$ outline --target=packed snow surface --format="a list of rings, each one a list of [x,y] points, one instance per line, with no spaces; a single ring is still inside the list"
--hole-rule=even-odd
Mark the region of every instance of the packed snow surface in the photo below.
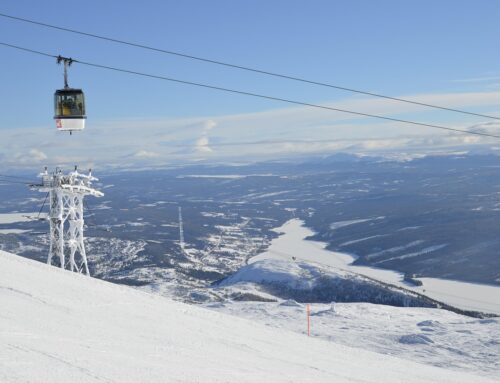
[[[0,251],[0,382],[18,382],[265,382],[454,382],[484,382],[493,381],[479,376],[416,363],[282,330],[265,326],[254,322],[173,301],[166,298],[64,271],[50,266],[6,253]]]
[[[310,321],[310,330],[312,336],[353,347],[357,347],[422,363],[488,376],[492,378],[500,377],[500,319],[475,319],[439,309],[408,307],[397,307],[364,303],[335,303],[327,304],[315,303],[310,305],[311,314]],[[306,305],[290,300],[275,302],[244,302],[226,301],[222,303],[214,303],[205,305],[214,310],[239,316],[277,328],[284,328],[303,334],[307,334],[307,324]]]
[[[267,259],[294,259],[302,261],[319,263],[328,266],[353,272],[415,291],[460,308],[492,313],[500,315],[500,287],[496,286],[471,283],[435,278],[422,278],[423,286],[419,287],[407,284],[403,279],[403,274],[399,272],[380,268],[351,265],[356,258],[350,255],[326,250],[326,243],[315,241],[306,240],[307,237],[314,235],[312,230],[304,226],[304,222],[299,219],[292,219],[276,229],[281,235],[272,241],[268,250],[250,259],[249,263]]]

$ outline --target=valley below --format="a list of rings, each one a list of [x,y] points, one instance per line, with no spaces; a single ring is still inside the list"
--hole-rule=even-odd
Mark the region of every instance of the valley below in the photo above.
[[[311,336],[427,364],[493,377],[499,373],[500,344],[496,340],[500,331],[500,247],[494,223],[500,216],[500,187],[490,175],[496,172],[500,162],[493,156],[454,156],[403,161],[392,161],[352,156],[333,156],[300,161],[234,166],[188,167],[138,171],[103,171],[99,187],[106,195],[100,199],[88,198],[86,204],[86,244],[90,270],[93,277],[261,323],[305,334],[306,306],[311,305]],[[48,249],[48,225],[42,205],[45,197],[14,185],[5,185],[0,191],[0,249],[42,262],[46,261]],[[184,242],[180,241],[180,209]]]

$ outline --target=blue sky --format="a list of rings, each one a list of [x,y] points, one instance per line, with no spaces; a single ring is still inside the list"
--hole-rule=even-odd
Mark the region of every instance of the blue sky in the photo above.
[[[88,1],[76,3],[19,0],[2,2],[0,12],[62,26],[204,57],[320,81],[481,112],[497,113],[500,100],[500,52],[497,48],[499,3],[494,1],[302,1]],[[223,152],[207,144],[243,141],[275,140],[279,138],[356,141],[408,139],[408,135],[442,136],[440,132],[391,124],[383,125],[377,120],[351,118],[337,113],[309,110],[274,102],[148,79],[76,65],[70,70],[70,85],[83,88],[87,96],[88,128],[71,141],[55,131],[52,116],[52,95],[55,88],[62,87],[62,70],[52,60],[1,47],[0,135],[4,165],[14,157],[18,163],[62,163],[79,160],[88,162],[153,161],[162,162],[215,158]],[[355,107],[362,111],[466,128],[488,120],[388,103],[335,90],[301,84],[128,47],[0,18],[1,41],[88,61],[182,79],[327,105]],[[225,150],[223,157],[269,155],[273,149]],[[170,143],[178,143],[177,150],[164,151],[157,139],[165,133]],[[341,149],[347,145],[309,148],[306,152],[327,152]],[[88,145],[98,146],[103,152],[84,155]],[[24,131],[32,140],[18,142]],[[114,145],[114,158],[104,155]],[[395,145],[393,149],[406,150],[406,144]],[[34,146],[41,141],[46,149]],[[278,150],[278,155],[287,154],[287,150]],[[302,151],[295,146],[289,153]]]

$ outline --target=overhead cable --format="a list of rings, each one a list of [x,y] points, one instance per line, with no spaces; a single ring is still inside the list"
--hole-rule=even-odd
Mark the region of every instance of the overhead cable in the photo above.
[[[401,119],[355,111],[316,104],[266,95],[211,85],[173,78],[141,72],[94,63],[72,59],[73,62],[88,66],[145,77],[188,85],[210,89],[229,93],[249,96],[292,104],[320,109],[334,111],[364,117],[368,117],[383,120],[443,130],[480,136],[500,139],[500,136],[488,133],[477,131],[473,131],[414,121]],[[60,57],[55,55],[2,42],[0,42],[0,45],[25,51],[30,53],[56,58]]]
[[[371,96],[405,103],[464,114],[491,119],[500,120],[498,116],[487,115],[459,109],[446,107],[412,100],[408,99],[384,95],[379,93],[356,89],[352,88],[303,78],[249,67],[211,59],[175,51],[163,49],[142,44],[127,41],[96,34],[58,26],[33,20],[0,13],[0,16],[6,18],[62,31],[94,38],[120,44],[185,58],[213,64],[275,77],[326,87],[349,92]]]

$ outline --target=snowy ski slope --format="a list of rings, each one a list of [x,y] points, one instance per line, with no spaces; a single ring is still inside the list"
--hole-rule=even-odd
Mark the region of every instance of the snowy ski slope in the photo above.
[[[64,271],[0,251],[0,382],[195,382],[408,382],[489,382],[486,378],[415,363],[389,356],[353,348],[262,325],[251,321],[172,301],[165,298]]]

